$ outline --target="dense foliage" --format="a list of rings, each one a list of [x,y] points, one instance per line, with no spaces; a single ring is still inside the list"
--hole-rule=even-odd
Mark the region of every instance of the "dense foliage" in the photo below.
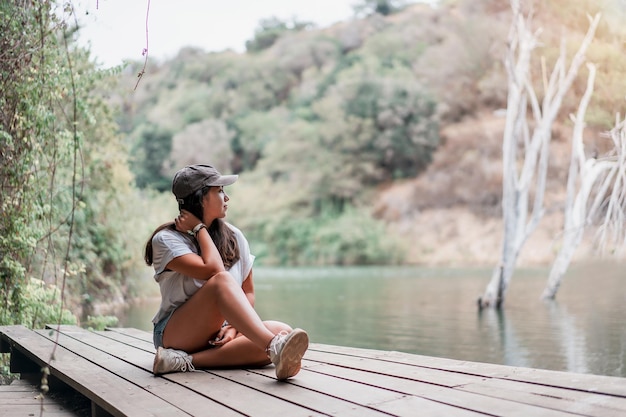
[[[283,22],[273,18],[262,21],[245,54],[229,52],[211,53],[185,48],[173,59],[162,63],[152,62],[141,88],[124,106],[128,110],[120,121],[133,149],[133,168],[139,186],[167,192],[173,172],[189,163],[214,163],[221,171],[241,174],[242,180],[229,190],[238,198],[231,204],[230,219],[244,228],[262,254],[259,261],[286,264],[367,263],[394,262],[402,258],[402,244],[388,234],[369,211],[374,190],[391,182],[418,176],[429,164],[439,144],[440,126],[505,106],[506,80],[503,63],[510,13],[508,0],[492,0],[484,2],[447,1],[434,8],[420,3],[404,8],[404,2],[364,1],[356,6],[359,18],[320,29],[298,22]],[[568,32],[570,44],[575,45],[585,26],[580,23],[586,12],[593,13],[605,6],[580,0],[581,9],[569,6],[558,12],[553,6],[541,5],[540,24],[549,34],[544,52],[547,60],[554,60],[558,52],[559,36]],[[340,233],[346,240],[342,253],[330,258],[324,253],[332,240],[318,242],[323,230],[335,230],[346,217],[352,229],[380,230],[379,236],[387,243],[373,242],[367,233],[357,242]],[[613,49],[615,32],[607,19],[597,47],[591,50],[602,59],[620,60]],[[604,94],[591,112],[597,125],[610,126],[615,98]],[[619,88],[623,80],[606,72],[599,75],[603,84]],[[128,72],[127,85],[131,85],[141,63]],[[571,112],[576,100],[564,104],[564,113]]]
[[[259,261],[284,264],[367,263],[394,262],[402,258],[400,245],[371,214],[371,200],[376,189],[397,180],[414,178],[428,166],[439,143],[440,127],[506,106],[506,78],[503,61],[510,18],[510,6],[508,0],[470,1],[441,1],[438,7],[377,0],[357,3],[358,17],[323,29],[272,19],[264,20],[248,46],[249,53],[211,53],[185,48],[173,60],[151,64],[142,88],[124,105],[128,111],[121,122],[134,150],[133,168],[140,186],[167,192],[173,171],[187,163],[212,162],[222,171],[241,173],[241,181],[232,187],[231,219],[245,230],[263,255]],[[598,94],[590,110],[590,122],[601,129],[610,127],[619,105],[611,91],[624,91],[624,79],[608,68],[622,66],[620,41],[623,29],[617,23],[618,2],[579,0],[575,3],[562,1],[537,4],[537,26],[543,29],[541,52],[549,64],[556,59],[563,35],[567,49],[577,45],[586,27],[585,14],[608,11],[588,59],[605,64],[597,83],[605,93]],[[322,230],[337,230],[341,223],[360,230],[378,230],[385,243],[372,241],[371,235],[362,234],[360,240],[344,234],[331,238]],[[578,93],[584,86],[584,76],[563,105],[563,121],[576,108]],[[334,239],[347,239],[339,254],[330,258],[324,253]],[[541,67],[532,71],[541,86]],[[138,66],[128,73],[129,86]]]
[[[130,191],[131,177],[126,164],[126,157],[106,96],[111,72],[97,71],[85,50],[73,46],[73,32],[68,24],[73,11],[68,7],[59,10],[48,2],[5,1],[0,4],[1,53],[0,58],[0,187],[0,324],[19,323],[36,326],[55,321],[75,322],[77,318],[62,308],[81,305],[88,308],[89,299],[116,296],[120,298],[120,288],[125,287],[125,270],[129,257],[121,231],[126,227],[117,214],[124,198]]]
[[[192,49],[183,49],[175,59],[149,67],[141,88],[125,106],[129,111],[120,122],[128,133],[133,150],[133,166],[138,185],[167,192],[173,172],[185,164],[210,162],[222,171],[241,174],[241,180],[231,191],[238,196],[231,206],[230,219],[245,230],[260,255],[259,262],[287,264],[374,263],[397,262],[402,259],[402,245],[368,212],[370,193],[376,187],[394,180],[413,177],[425,169],[438,145],[439,114],[434,94],[411,69],[425,50],[425,42],[415,42],[411,36],[396,37],[397,31],[412,31],[409,19],[396,25],[374,13],[368,17],[343,24],[331,30],[313,30],[309,26],[266,20],[247,47],[254,53],[207,53]],[[263,38],[272,34],[272,42],[262,43]],[[136,70],[128,72],[129,85]]]

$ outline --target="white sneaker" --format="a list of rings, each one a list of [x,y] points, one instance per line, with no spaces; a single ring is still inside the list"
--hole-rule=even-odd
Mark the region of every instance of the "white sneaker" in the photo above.
[[[155,376],[167,373],[180,371],[181,372],[195,371],[195,368],[192,363],[192,357],[185,352],[180,350],[168,349],[162,347],[158,347],[154,360],[153,367],[153,372]]]
[[[276,335],[271,341],[267,349],[268,354],[275,367],[276,376],[278,380],[284,380],[297,374],[301,368],[301,360],[305,352],[308,348],[309,340],[308,335],[304,330],[296,328],[290,333],[283,331]]]

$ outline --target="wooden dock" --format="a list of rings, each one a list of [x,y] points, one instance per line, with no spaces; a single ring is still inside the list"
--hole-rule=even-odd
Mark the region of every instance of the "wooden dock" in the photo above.
[[[285,382],[276,381],[273,368],[205,370],[154,377],[151,372],[154,352],[150,333],[130,328],[114,328],[103,331],[91,331],[73,326],[51,326],[47,329],[31,331],[22,326],[0,326],[0,352],[11,352],[11,372],[21,373],[22,378],[34,384],[41,379],[40,368],[49,362],[51,392],[43,398],[68,396],[82,399],[87,405],[71,414],[54,402],[47,402],[42,415],[133,416],[325,416],[480,416],[590,416],[601,417],[626,416],[626,379],[622,378],[531,369],[454,360],[402,353],[341,347],[313,343],[304,358],[302,371],[295,377]],[[8,416],[40,415],[25,412],[24,403],[8,401],[8,393],[0,389],[0,415]],[[54,360],[49,360],[54,349]]]

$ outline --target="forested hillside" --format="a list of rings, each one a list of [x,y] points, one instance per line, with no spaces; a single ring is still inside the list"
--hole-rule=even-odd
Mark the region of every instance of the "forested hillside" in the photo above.
[[[245,54],[231,52],[211,53],[187,48],[167,62],[151,62],[135,93],[125,100],[121,126],[128,135],[137,185],[167,192],[172,174],[182,165],[209,161],[225,172],[239,173],[242,179],[233,188],[229,218],[246,230],[262,263],[268,264],[487,263],[495,261],[499,236],[498,224],[501,187],[500,143],[504,119],[495,115],[505,106],[507,89],[503,60],[510,21],[509,1],[443,1],[438,7],[416,4],[389,15],[374,14],[323,28],[269,19],[261,23]],[[535,23],[543,42],[539,50],[548,65],[557,58],[562,38],[569,52],[578,45],[587,27],[586,13],[606,13],[588,58],[600,66],[595,97],[588,115],[592,147],[602,145],[597,133],[610,127],[622,104],[626,83],[618,70],[623,64],[624,31],[619,24],[620,2],[543,1],[535,5]],[[583,73],[565,102],[556,135],[549,201],[557,207],[563,192],[568,139],[568,114],[574,110],[586,80]],[[551,234],[559,229],[557,217],[546,223],[554,229],[539,231],[535,253],[521,258],[532,262],[545,262],[549,259]],[[126,88],[133,87],[142,63],[138,63],[127,73]],[[541,84],[541,66],[535,68],[539,91]]]

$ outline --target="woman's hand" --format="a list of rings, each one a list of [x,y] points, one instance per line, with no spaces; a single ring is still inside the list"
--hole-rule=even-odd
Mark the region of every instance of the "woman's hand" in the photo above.
[[[222,346],[227,343],[233,340],[237,335],[237,330],[233,327],[229,325],[225,325],[227,326],[222,327],[217,334],[215,339],[209,341],[209,344],[216,346]]]
[[[199,247],[199,252],[191,252],[177,257],[171,260],[166,266],[166,268],[180,273],[185,276],[202,280],[207,280],[214,276],[218,273],[226,270],[219,252],[207,230],[200,230],[195,237]],[[186,210],[181,210],[180,214],[174,220],[177,231],[184,233],[191,231],[201,222],[195,215]]]
[[[180,212],[179,216],[175,218],[174,222],[177,230],[181,232],[186,233],[191,230],[202,221],[199,219],[189,211],[183,209]]]

